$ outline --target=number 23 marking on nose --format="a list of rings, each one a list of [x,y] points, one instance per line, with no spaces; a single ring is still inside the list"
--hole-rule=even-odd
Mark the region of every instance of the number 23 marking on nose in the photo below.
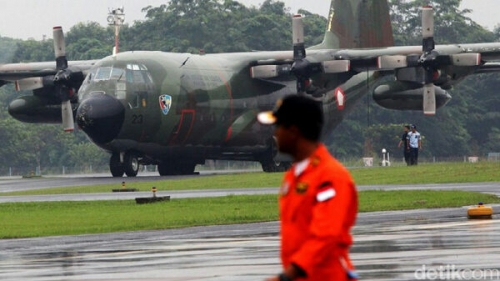
[[[143,116],[141,115],[132,115],[132,124],[142,124],[143,122]]]

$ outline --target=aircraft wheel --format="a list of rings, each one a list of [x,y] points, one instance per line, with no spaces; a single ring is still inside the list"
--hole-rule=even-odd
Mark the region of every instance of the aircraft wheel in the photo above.
[[[129,153],[126,153],[123,165],[124,165],[124,170],[125,174],[129,177],[136,177],[138,173],[140,167],[138,158],[136,154],[131,152],[127,152]]]
[[[269,161],[262,161],[261,164],[264,172],[283,172],[287,170],[291,167],[291,163],[289,162],[283,162],[271,160]]]
[[[112,154],[111,158],[110,159],[110,165],[109,163],[111,173],[113,177],[121,177],[124,175],[125,171],[124,167],[123,166],[120,162],[120,158],[119,154]]]
[[[196,164],[183,164],[179,166],[179,174],[184,175],[189,175],[194,173],[195,168]]]
[[[289,169],[290,168],[292,163],[287,161],[278,161],[274,160],[275,158],[278,154],[278,148],[276,139],[273,137],[270,141],[268,150],[261,157],[260,163],[264,172],[283,172]]]

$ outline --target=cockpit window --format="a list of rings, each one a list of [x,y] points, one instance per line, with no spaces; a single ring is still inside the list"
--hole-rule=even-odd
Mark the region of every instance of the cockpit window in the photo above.
[[[148,84],[152,84],[153,82],[152,78],[148,70],[144,65],[132,64],[128,64],[126,68],[127,69],[126,74],[127,82],[134,83]]]
[[[94,80],[109,80],[111,75],[112,68],[110,67],[100,67],[97,71],[96,76],[95,74]]]
[[[119,68],[113,68],[111,72],[111,79],[114,80],[112,79],[120,80],[124,75],[125,71],[123,69]]]
[[[111,67],[99,67],[96,72],[95,70],[95,75],[89,75],[89,80],[101,81],[104,80],[117,80],[121,79],[124,75],[125,74],[125,70],[121,68]]]

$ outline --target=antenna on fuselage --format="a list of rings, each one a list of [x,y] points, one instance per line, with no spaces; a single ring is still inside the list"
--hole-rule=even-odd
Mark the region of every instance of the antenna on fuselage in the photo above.
[[[108,14],[107,20],[109,25],[115,27],[115,45],[113,49],[113,55],[117,55],[119,48],[119,34],[120,28],[123,24],[123,23],[125,19],[124,8],[123,6],[120,8],[112,9],[108,9],[109,13]]]

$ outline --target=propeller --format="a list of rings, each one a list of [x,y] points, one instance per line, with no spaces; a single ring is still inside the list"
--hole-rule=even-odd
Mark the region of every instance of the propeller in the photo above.
[[[68,67],[68,62],[66,58],[64,35],[61,27],[54,27],[53,32],[54,46],[56,62],[56,68],[57,72],[54,76],[53,82],[61,100],[61,106],[62,122],[64,131],[70,132],[74,130],[74,123],[72,109],[70,100],[74,93],[73,89],[71,87],[71,71]]]
[[[293,61],[290,72],[296,76],[297,82],[296,86],[297,90],[297,93],[305,93],[307,88],[312,84],[310,79],[313,74],[317,73],[324,72],[324,69],[321,63],[312,63],[306,59],[306,52],[304,42],[304,32],[303,19],[302,15],[294,15],[292,19],[292,26],[293,48]]]
[[[260,60],[254,62],[254,66],[250,66],[250,76],[253,78],[267,79],[276,77],[294,75],[297,81],[296,84],[297,93],[306,93],[314,95],[318,93],[308,87],[311,85],[311,76],[318,73],[342,73],[350,71],[350,61],[343,59],[326,60],[319,62],[310,62],[306,57],[306,52],[304,42],[304,28],[302,15],[294,15],[292,19],[293,55],[293,59],[282,59]]]
[[[442,67],[451,65],[458,66],[477,66],[481,64],[481,53],[469,53],[441,54],[435,50],[434,33],[434,19],[432,6],[424,6],[422,9],[422,55],[386,55],[378,57],[378,69],[399,69],[396,74],[397,80],[421,83],[422,85],[423,102],[422,106],[424,115],[435,115],[436,109],[436,100],[435,87],[434,83],[439,82],[441,75],[441,71]]]
[[[422,54],[419,61],[423,66],[425,73],[424,77],[423,108],[423,113],[426,115],[435,115],[436,109],[436,105],[435,90],[433,82],[436,75],[436,71],[434,67],[434,62],[439,54],[433,50],[435,49],[434,34],[434,23],[433,10],[431,6],[424,6],[422,9],[422,35],[423,39],[422,44]]]

